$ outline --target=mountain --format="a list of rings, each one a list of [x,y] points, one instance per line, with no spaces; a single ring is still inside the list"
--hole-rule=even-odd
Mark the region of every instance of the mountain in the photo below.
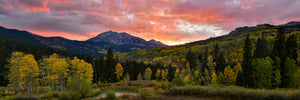
[[[109,44],[116,45],[122,45],[126,44],[140,46],[148,47],[150,48],[157,47],[168,46],[158,41],[152,40],[151,41],[147,41],[141,38],[133,36],[129,34],[124,32],[120,33],[111,31],[107,31],[102,33],[97,36],[87,40],[87,41],[98,42],[105,42]]]
[[[121,61],[130,60],[141,61],[150,63],[153,62],[162,62],[167,64],[167,65],[173,62],[184,62],[185,57],[185,53],[190,50],[198,54],[194,56],[198,56],[200,54],[204,55],[205,50],[206,46],[211,52],[213,48],[215,44],[218,43],[220,48],[226,57],[227,61],[232,61],[227,63],[232,64],[234,65],[239,62],[242,59],[243,47],[244,40],[248,33],[250,36],[253,44],[252,45],[254,46],[256,42],[258,37],[259,37],[264,33],[265,36],[268,41],[268,44],[273,44],[275,37],[277,34],[277,28],[281,27],[286,35],[287,36],[292,35],[290,34],[295,34],[297,38],[298,44],[300,44],[300,22],[290,22],[286,24],[278,25],[262,24],[254,26],[246,26],[237,28],[233,30],[229,33],[225,35],[211,38],[204,40],[197,41],[180,45],[171,46],[155,48],[128,53],[119,55]],[[272,52],[272,46],[274,45],[268,45],[267,50],[268,48],[268,52]],[[300,57],[300,50],[298,50],[298,54]],[[254,50],[255,48],[251,49]]]
[[[91,55],[95,57],[99,57],[100,56],[105,55],[108,48],[112,48],[115,52],[116,53],[120,53],[129,52],[151,48],[166,46],[166,45],[161,43],[157,41],[156,42],[150,41],[149,42],[143,39],[138,37],[132,36],[126,33],[119,33],[110,31],[102,33],[97,36],[86,41],[83,41],[71,40],[61,37],[45,37],[30,33],[31,32],[17,30],[15,29],[8,29],[0,26],[0,34],[3,39],[8,39],[11,41],[19,41],[16,45],[21,43],[25,43],[28,45],[41,47],[50,48],[54,50],[59,50],[67,52],[71,54],[75,54],[79,53],[87,55]],[[10,45],[13,46],[15,45]]]

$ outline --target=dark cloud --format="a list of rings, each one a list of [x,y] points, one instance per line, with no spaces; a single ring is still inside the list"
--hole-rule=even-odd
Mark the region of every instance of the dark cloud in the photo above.
[[[214,35],[214,34],[219,35],[225,34],[237,27],[248,25],[253,25],[265,23],[276,24],[282,24],[292,20],[300,21],[300,0],[204,0],[132,0],[0,0],[0,25],[7,27],[21,29],[31,31],[37,34],[49,36],[59,35],[68,38],[79,37],[75,39],[83,40],[96,35],[107,30],[111,30],[130,33],[137,36],[147,39],[152,39],[152,38],[166,42],[189,42],[208,38]],[[181,24],[177,22],[182,22]]]

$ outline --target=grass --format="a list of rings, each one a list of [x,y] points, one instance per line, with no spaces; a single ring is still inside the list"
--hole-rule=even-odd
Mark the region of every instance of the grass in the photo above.
[[[204,98],[218,97],[222,98],[237,99],[249,99],[268,100],[300,100],[300,90],[294,90],[276,89],[272,90],[258,89],[250,89],[241,87],[231,86],[224,86],[226,87],[218,86],[214,86],[216,87],[210,86],[186,86],[182,87],[174,87],[169,90],[170,91],[165,92],[166,95],[170,95],[177,96],[181,95],[182,96],[194,96]]]

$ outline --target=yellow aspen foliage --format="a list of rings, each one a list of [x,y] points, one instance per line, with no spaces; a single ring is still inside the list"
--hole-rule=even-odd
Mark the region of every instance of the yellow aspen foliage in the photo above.
[[[146,70],[145,75],[144,76],[146,80],[151,80],[152,72],[151,68],[149,66]]]
[[[70,76],[69,81],[73,78],[83,79],[90,83],[92,82],[93,76],[93,72],[92,65],[89,63],[88,63],[81,59],[79,59],[76,57],[74,57],[74,59],[70,61],[70,69],[71,69],[70,71],[71,75],[70,73],[71,77]]]
[[[159,80],[161,73],[160,69],[157,69],[156,74],[156,79]]]
[[[207,69],[205,69],[204,72],[204,83],[205,85],[209,85],[210,83],[210,79],[211,81],[210,75]]]
[[[191,78],[190,74],[188,74],[184,76],[184,81],[185,83],[189,83]]]
[[[191,70],[190,69],[190,64],[188,62],[183,70],[184,75],[190,74]]]
[[[211,77],[211,84],[212,86],[217,85],[217,76],[215,72],[216,71],[213,71]]]
[[[24,91],[24,89],[28,90],[29,93],[32,93],[33,89],[35,86],[35,79],[38,78],[39,74],[39,71],[38,64],[34,58],[34,56],[30,54],[26,54],[28,55],[23,56],[20,61],[19,64],[20,62],[19,75],[19,81],[20,81],[19,85]]]
[[[239,62],[236,66],[235,65],[233,69],[235,73],[235,79],[237,77],[239,72],[242,72],[242,68],[240,63]]]
[[[24,54],[20,52],[13,52],[10,59],[8,61],[9,63],[8,68],[9,66],[9,71],[8,78],[9,82],[8,86],[11,87],[15,88],[14,89],[14,91],[19,92],[20,90],[19,84],[20,80],[19,81],[20,74],[19,69],[21,65],[21,62],[20,64],[22,57],[26,54]]]
[[[115,72],[118,82],[123,75],[124,71],[124,70],[121,64],[119,63],[118,62],[116,66],[115,67],[115,71],[117,72]]]
[[[162,69],[161,72],[161,79],[164,80],[165,80],[167,75],[166,74],[165,70]]]
[[[234,85],[234,84],[236,80],[235,74],[231,68],[229,64],[224,70],[224,84],[227,85]]]
[[[207,65],[209,69],[207,70],[211,70],[209,71],[214,70],[214,68],[216,64],[217,63],[213,62],[213,57],[210,55],[207,59],[208,63],[207,61]]]
[[[65,86],[65,81],[67,78],[69,74],[68,75],[69,69],[69,64],[65,58],[60,58],[59,55],[58,55],[54,53],[54,54],[48,57],[49,58],[44,57],[40,62],[40,67],[42,79],[41,82],[44,86],[52,86],[52,87],[56,86],[60,86],[60,89],[63,90]]]
[[[178,67],[175,72],[175,78],[180,77],[180,71]]]
[[[143,80],[142,74],[140,73],[139,72],[137,79],[137,81],[139,81]]]
[[[171,66],[173,68],[177,68],[177,65],[174,63],[172,63]]]
[[[130,81],[130,76],[127,72],[123,78],[123,81],[126,82],[126,81]]]

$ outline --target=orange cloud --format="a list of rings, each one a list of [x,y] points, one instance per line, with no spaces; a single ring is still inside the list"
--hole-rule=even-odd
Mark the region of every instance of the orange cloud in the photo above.
[[[215,35],[222,35],[227,33],[237,27],[248,25],[253,25],[262,23],[279,24],[294,20],[299,20],[300,12],[300,5],[300,1],[296,0],[273,1],[259,0],[204,0],[131,0],[1,0],[0,3],[1,7],[0,8],[0,21],[1,25],[15,28],[28,30],[37,34],[45,36],[60,36],[72,39],[85,40],[107,30],[111,30],[121,32],[126,32],[136,36],[141,37],[147,40],[154,39],[171,44],[190,42],[208,38]]]

